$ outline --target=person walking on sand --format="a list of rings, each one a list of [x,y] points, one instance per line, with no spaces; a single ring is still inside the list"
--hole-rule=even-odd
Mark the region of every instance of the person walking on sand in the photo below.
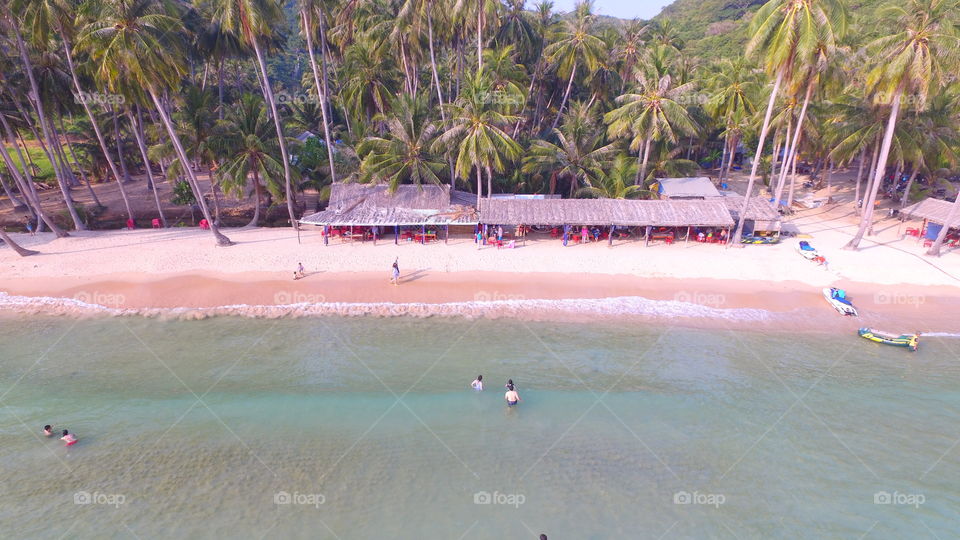
[[[519,395],[515,389],[511,387],[505,394],[505,399],[507,402],[508,407],[516,406],[521,399]]]
[[[476,379],[471,383],[471,386],[474,390],[479,391],[483,391],[482,375],[478,375]]]
[[[400,272],[398,264],[398,259],[392,264],[392,277],[391,281],[394,285],[398,285],[400,277]]]
[[[483,238],[482,229],[478,227],[476,235],[476,239],[477,247],[478,251],[482,247],[483,243]]]
[[[33,223],[29,217],[25,218],[25,224],[27,231],[31,237],[35,235],[33,224]]]
[[[297,277],[297,279],[304,278],[305,276],[305,270],[303,265],[301,261],[300,263],[299,261],[296,273]]]

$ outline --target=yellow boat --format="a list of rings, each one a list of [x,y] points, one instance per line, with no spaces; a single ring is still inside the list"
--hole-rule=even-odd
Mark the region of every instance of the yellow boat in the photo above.
[[[901,334],[899,335],[869,328],[859,328],[858,333],[861,337],[877,343],[908,348],[912,351],[917,351],[920,333],[910,334]]]

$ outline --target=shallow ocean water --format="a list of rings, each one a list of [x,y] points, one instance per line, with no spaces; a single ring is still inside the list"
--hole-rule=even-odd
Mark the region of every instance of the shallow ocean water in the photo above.
[[[165,321],[132,317],[91,319],[35,317],[0,323],[0,537],[395,538],[574,538],[854,538],[953,537],[960,517],[960,339],[928,337],[917,354],[845,336],[678,328],[613,321],[579,324],[501,320],[334,318],[263,320],[224,317],[195,321]],[[59,440],[38,436],[46,423],[76,432],[81,442],[67,450]],[[504,407],[503,383],[513,378],[524,401],[515,410]],[[468,383],[483,373],[487,390],[473,393]]]

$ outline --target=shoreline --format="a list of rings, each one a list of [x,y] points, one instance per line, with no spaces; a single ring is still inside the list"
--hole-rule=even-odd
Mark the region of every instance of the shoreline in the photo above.
[[[325,316],[512,318],[582,322],[608,319],[711,328],[789,329],[800,332],[851,332],[864,325],[905,332],[948,333],[960,329],[960,288],[946,286],[888,285],[841,281],[835,285],[846,289],[861,315],[857,318],[842,317],[825,303],[820,287],[796,281],[749,282],[744,280],[645,278],[622,274],[507,273],[441,272],[415,271],[402,275],[400,286],[391,285],[383,272],[315,272],[295,281],[276,272],[144,274],[109,274],[86,277],[64,276],[54,281],[49,278],[7,278],[0,280],[0,312],[11,314],[74,316],[137,316],[183,319],[200,319],[215,316],[242,316],[256,318],[287,318]]]

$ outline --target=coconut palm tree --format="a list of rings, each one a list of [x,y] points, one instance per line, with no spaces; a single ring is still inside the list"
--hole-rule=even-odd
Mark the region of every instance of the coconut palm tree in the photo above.
[[[333,152],[333,141],[330,135],[331,111],[329,111],[329,94],[326,46],[326,17],[324,3],[320,0],[301,0],[300,11],[302,24],[301,30],[306,38],[308,56],[321,109],[325,145],[328,153],[329,171],[332,183],[337,181]],[[322,76],[318,72],[314,50],[313,39],[317,33],[321,41],[321,54]]]
[[[775,78],[759,134],[756,151],[740,215],[745,215],[753,189],[770,125],[770,118],[782,84],[790,81],[796,70],[812,64],[820,44],[833,41],[832,34],[835,28],[842,28],[846,12],[837,0],[770,0],[755,13],[750,24],[751,37],[747,46],[748,55],[757,52],[763,54],[765,70]],[[740,247],[744,221],[741,219],[728,245]]]
[[[357,153],[361,158],[360,181],[370,183],[388,183],[390,192],[395,191],[399,185],[409,183],[419,186],[423,184],[443,184],[439,175],[447,164],[430,150],[441,125],[430,121],[424,96],[416,97],[401,95],[394,99],[389,113],[379,115],[374,119],[387,127],[384,136],[371,136],[364,139],[357,147]]]
[[[252,179],[255,198],[254,214],[247,227],[258,226],[265,190],[272,197],[282,197],[283,191],[284,173],[277,141],[269,115],[261,97],[253,94],[245,94],[231,109],[224,120],[217,125],[211,138],[210,147],[221,160],[216,174],[222,180],[225,192],[246,198],[249,183]]]
[[[960,3],[956,0],[910,0],[906,6],[889,6],[884,19],[896,32],[876,39],[867,46],[877,63],[868,73],[867,86],[875,101],[890,107],[883,137],[878,156],[878,163],[860,227],[844,249],[856,250],[872,222],[874,206],[889,156],[904,95],[910,95],[920,108],[924,108],[931,86],[956,66],[960,42],[957,31],[957,14],[960,10]],[[938,254],[940,245],[935,243],[928,254]]]
[[[578,68],[582,68],[588,72],[594,70],[605,53],[605,43],[598,37],[592,34],[595,18],[592,11],[592,0],[581,0],[576,3],[573,17],[566,21],[564,29],[558,33],[555,41],[545,49],[543,53],[550,62],[557,66],[558,75],[568,77],[566,88],[551,129],[556,129],[570,95],[573,84]]]
[[[267,70],[263,48],[273,37],[275,30],[283,19],[284,15],[281,3],[275,0],[213,0],[213,19],[225,29],[240,37],[242,43],[253,50],[260,77],[262,90],[274,123],[283,163],[286,200],[291,226],[295,229],[299,228],[294,207],[294,194],[291,177],[291,167],[283,121],[277,110],[277,104]]]
[[[178,87],[186,70],[182,20],[171,15],[167,7],[156,0],[106,0],[86,5],[86,24],[80,31],[76,46],[90,54],[94,73],[112,91],[138,86],[149,96],[174,148],[177,158],[184,164],[189,164],[190,160],[161,95],[164,88]],[[232,245],[231,241],[221,233],[207,206],[193,169],[187,165],[184,169],[185,176],[218,244],[222,246]]]
[[[576,192],[576,197],[619,199],[635,199],[651,192],[633,182],[636,175],[637,163],[629,155],[619,154],[608,165],[603,167],[592,181],[591,185],[579,188]]]
[[[619,107],[607,113],[603,119],[608,125],[608,136],[615,138],[630,139],[629,150],[637,152],[640,165],[637,172],[636,183],[640,184],[647,176],[647,165],[650,155],[651,145],[656,141],[666,141],[674,144],[678,144],[678,136],[693,134],[697,127],[685,106],[679,102],[681,97],[693,89],[693,83],[674,85],[671,75],[664,75],[658,79],[645,75],[641,75],[635,91],[619,96],[616,101]]]
[[[476,170],[477,184],[477,204],[479,208],[482,195],[482,172],[486,170],[488,179],[488,198],[492,189],[492,175],[494,171],[503,172],[508,164],[520,156],[521,146],[503,129],[517,118],[504,113],[498,105],[489,99],[493,86],[484,72],[477,72],[468,82],[456,102],[447,106],[448,124],[445,130],[431,146],[434,153],[455,152],[455,172],[461,179],[468,180],[472,168]]]

